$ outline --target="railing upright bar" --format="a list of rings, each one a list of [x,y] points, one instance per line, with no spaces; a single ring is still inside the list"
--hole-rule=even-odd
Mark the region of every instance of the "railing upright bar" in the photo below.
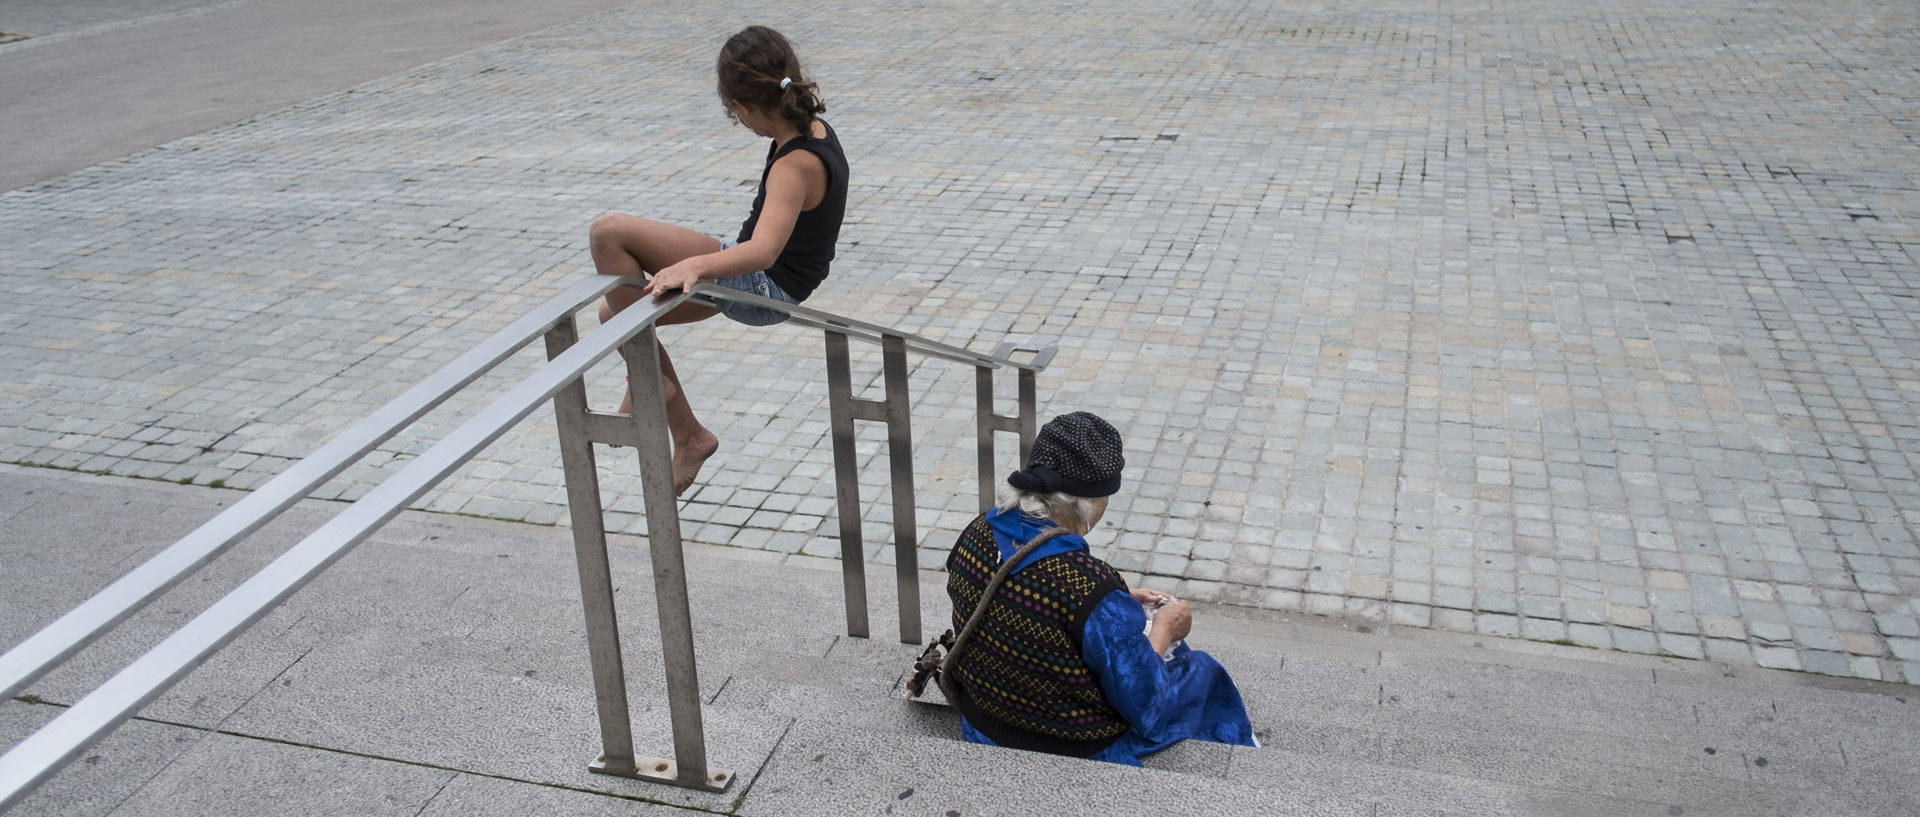
[[[864,548],[862,539],[857,456],[855,448],[854,410],[848,337],[840,331],[825,331],[831,433],[834,457],[843,582],[848,634],[854,637],[867,638],[870,632],[864,571]]]
[[[672,765],[653,758],[636,759],[638,776],[685,787],[724,791],[733,776],[729,770],[708,769],[689,598],[673,473],[669,429],[662,385],[663,369],[654,326],[650,325],[621,347],[633,399],[632,420],[639,430],[638,455],[661,640],[663,667],[667,684],[674,753]]]
[[[579,578],[602,743],[602,754],[590,767],[608,774],[633,775],[636,769],[632,727],[595,455],[585,426],[588,408],[584,378],[577,378],[555,395],[553,400]],[[546,335],[547,354],[550,360],[570,349],[579,339],[575,320],[564,320]]]
[[[919,644],[922,638],[918,579],[916,503],[913,470],[910,403],[905,339],[897,335],[887,335],[883,343],[883,368],[886,386],[885,416],[889,434],[889,456],[895,536],[895,554],[901,639],[902,643]]]
[[[596,276],[573,285],[426,378],[264,484],[237,500],[233,505],[0,656],[0,698],[10,698],[139,609],[352,464],[365,454],[531,341],[553,323],[626,280]]]
[[[1018,379],[1018,404],[1019,462],[1023,465],[1028,461],[1037,432],[1037,396],[1036,371],[1029,369],[1020,369]]]
[[[1024,346],[1011,342],[999,344],[991,359],[1002,360],[1018,369],[1018,414],[1012,418],[999,418],[1004,421],[1012,421],[1019,434],[1020,442],[1019,462],[1023,463],[1027,460],[1038,429],[1036,409],[1037,405],[1037,373],[1048,366],[1057,352],[1056,348],[1049,346]],[[1030,362],[1023,364],[1015,361],[1014,356],[1021,352],[1030,353],[1034,356]]]
[[[1025,463],[1037,434],[1037,373],[1049,363],[1057,351],[1052,347],[1025,347],[1006,342],[996,349],[992,359],[1004,360],[1018,370],[1016,414],[1002,415],[995,410],[993,368],[984,365],[976,366],[976,386],[978,450],[979,509],[983,514],[992,508],[998,482],[994,431],[1008,431],[1018,433],[1018,462]],[[1035,357],[1030,364],[1015,364],[1011,356],[1018,352],[1031,352]]]
[[[54,719],[0,757],[0,812],[8,809],[47,778],[254,623],[481,450],[587,370],[599,358],[690,297],[683,295],[659,302],[651,313],[632,308],[614,317],[591,342],[580,343],[536,371],[393,475]]]
[[[993,507],[997,475],[994,452],[995,446],[994,434],[999,427],[998,418],[994,410],[994,393],[993,368],[979,364],[976,368],[976,388],[977,474],[979,493],[978,505],[980,513],[984,514]]]

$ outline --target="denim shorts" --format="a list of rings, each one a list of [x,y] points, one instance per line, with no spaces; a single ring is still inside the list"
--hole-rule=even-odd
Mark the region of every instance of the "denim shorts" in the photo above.
[[[762,270],[729,278],[711,279],[709,283],[790,304],[798,304]],[[785,321],[789,314],[754,305],[732,301],[721,301],[719,311],[731,320],[750,326],[765,326]],[[722,250],[734,246],[737,242],[725,239],[722,243]]]

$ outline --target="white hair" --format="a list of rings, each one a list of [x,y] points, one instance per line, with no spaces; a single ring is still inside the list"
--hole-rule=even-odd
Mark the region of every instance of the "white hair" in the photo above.
[[[1090,500],[1063,492],[1044,493],[1023,491],[1009,486],[1000,491],[998,508],[1003,511],[1015,509],[1028,516],[1052,520],[1057,525],[1071,530],[1091,526],[1095,516]]]

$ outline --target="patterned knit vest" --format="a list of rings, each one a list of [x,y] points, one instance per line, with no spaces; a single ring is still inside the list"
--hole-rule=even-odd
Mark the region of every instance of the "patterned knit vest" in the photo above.
[[[1104,749],[1128,730],[1128,724],[1109,704],[1080,654],[1081,634],[1087,619],[1100,600],[1113,590],[1127,590],[1124,580],[1109,566],[1082,549],[1042,558],[1011,574],[997,590],[980,627],[953,671],[966,695],[954,704],[975,728],[1000,745],[1084,757]],[[963,531],[947,562],[949,595],[953,602],[955,631],[963,626],[1002,561],[990,522],[980,516]]]

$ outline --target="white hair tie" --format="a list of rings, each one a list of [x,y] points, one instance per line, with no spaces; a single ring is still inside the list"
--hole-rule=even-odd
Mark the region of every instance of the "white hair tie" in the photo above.
[[[789,77],[783,77],[780,81],[779,85],[780,89],[784,91],[792,84],[793,80]]]

